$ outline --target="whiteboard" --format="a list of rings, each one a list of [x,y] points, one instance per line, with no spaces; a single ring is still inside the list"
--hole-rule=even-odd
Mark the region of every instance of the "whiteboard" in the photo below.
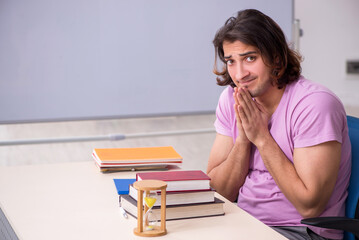
[[[230,16],[234,16],[238,10],[249,8],[259,9],[279,23],[290,42],[293,17],[293,1],[283,0],[154,0],[60,0],[20,0],[14,1],[0,0],[0,123],[12,123],[134,117],[215,112],[219,95],[223,88],[216,85],[216,77],[213,73],[214,53],[212,41],[216,32]]]

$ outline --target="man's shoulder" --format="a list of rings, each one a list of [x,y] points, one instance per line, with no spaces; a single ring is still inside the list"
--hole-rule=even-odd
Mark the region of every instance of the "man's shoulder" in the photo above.
[[[328,93],[334,95],[333,92],[326,87],[320,84],[321,83],[314,82],[305,78],[302,75],[298,80],[290,84],[288,87],[292,90],[293,94],[298,93],[305,93],[306,95],[314,93],[318,93],[323,92]]]
[[[287,108],[290,109],[292,116],[305,116],[302,112],[306,112],[311,115],[327,113],[329,115],[340,112],[345,114],[344,106],[340,99],[330,90],[324,86],[301,77],[298,81],[290,85],[288,90],[289,92],[288,97]]]
[[[340,100],[331,90],[324,86],[319,83],[309,80],[301,76],[297,81],[292,83],[288,86],[288,90],[290,95],[292,99],[297,99],[295,100],[300,101],[305,98],[324,98],[335,99],[335,100],[340,102]]]

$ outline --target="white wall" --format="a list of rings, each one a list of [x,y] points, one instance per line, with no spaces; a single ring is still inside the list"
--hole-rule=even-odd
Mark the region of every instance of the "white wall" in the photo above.
[[[138,0],[134,1],[118,0],[94,0],[90,1],[78,0],[32,0],[0,1],[0,123],[49,121],[169,115],[214,112],[221,89],[216,85],[215,76],[212,72],[214,57],[212,40],[215,33],[228,17],[245,8],[257,8],[275,19],[287,35],[291,35],[292,7],[293,1],[284,0],[272,0],[269,5],[268,0],[179,0],[175,1],[161,0]],[[194,55],[202,57],[200,61]]]
[[[307,78],[320,83],[326,86],[334,92],[342,101],[344,105],[359,108],[359,74],[346,74],[346,60],[359,59],[359,0],[295,0],[295,18],[300,20],[300,24],[304,34],[300,40],[300,51],[305,60],[302,62],[303,74]]]

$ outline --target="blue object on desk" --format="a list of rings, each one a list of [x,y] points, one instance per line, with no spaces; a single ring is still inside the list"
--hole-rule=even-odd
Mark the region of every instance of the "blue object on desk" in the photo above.
[[[116,187],[116,189],[119,195],[124,194],[129,194],[129,185],[134,183],[137,180],[135,179],[113,179]]]

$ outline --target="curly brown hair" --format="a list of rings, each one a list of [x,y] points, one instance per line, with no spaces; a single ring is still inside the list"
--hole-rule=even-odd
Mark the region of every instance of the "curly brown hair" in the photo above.
[[[231,17],[225,22],[224,26],[219,29],[215,36],[213,42],[215,49],[215,59],[214,72],[217,76],[217,84],[221,86],[231,85],[232,87],[236,87],[230,76],[225,65],[222,71],[217,70],[217,57],[225,64],[223,46],[223,42],[226,41],[231,43],[238,41],[255,47],[259,50],[265,64],[272,69],[271,75],[279,89],[283,88],[285,85],[295,81],[300,77],[301,72],[301,68],[300,64],[301,60],[301,56],[296,52],[288,47],[285,36],[283,32],[276,22],[266,15],[259,11],[254,9],[247,9],[238,12],[237,17]]]

